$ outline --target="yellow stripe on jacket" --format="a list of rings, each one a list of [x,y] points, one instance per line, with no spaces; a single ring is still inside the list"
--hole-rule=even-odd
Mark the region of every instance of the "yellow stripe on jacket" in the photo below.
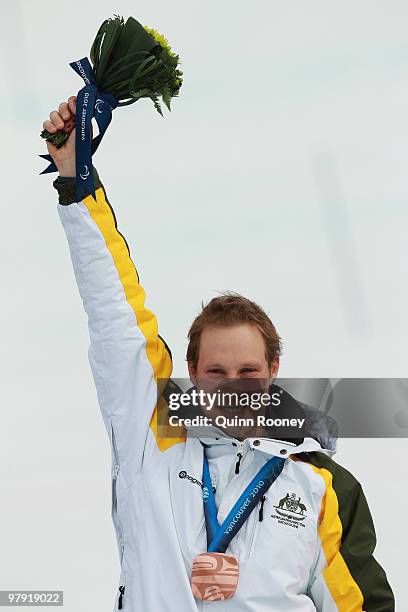
[[[128,247],[124,238],[117,229],[116,222],[112,209],[108,202],[103,187],[96,190],[96,202],[90,194],[83,201],[96,225],[102,233],[117,270],[127,301],[134,311],[138,326],[146,340],[146,353],[153,370],[156,384],[159,379],[168,379],[172,372],[172,361],[163,341],[158,334],[158,324],[155,315],[145,307],[145,292],[139,281],[137,272],[129,253]],[[150,425],[160,450],[165,450],[176,443],[185,441],[185,437],[173,438],[159,438],[157,420],[157,405],[151,419]]]
[[[339,515],[339,505],[337,496],[332,484],[332,475],[329,470],[318,468],[309,464],[312,469],[324,479],[326,487],[326,492],[322,500],[321,519],[318,531],[327,562],[327,566],[323,572],[323,576],[327,586],[340,612],[363,612],[363,595],[358,585],[353,578],[340,552],[343,529]]]

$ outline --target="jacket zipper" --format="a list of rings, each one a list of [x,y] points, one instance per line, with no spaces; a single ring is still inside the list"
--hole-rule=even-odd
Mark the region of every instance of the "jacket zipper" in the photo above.
[[[115,437],[114,431],[111,425],[112,445],[113,452],[114,458],[114,463],[112,471],[113,497],[113,513],[116,521],[117,507],[116,484],[120,469],[117,452]]]
[[[118,540],[120,551],[120,563],[122,568],[124,553],[125,543],[117,514],[117,491],[116,493],[117,481],[120,470],[119,460],[116,443],[114,430],[111,423],[112,449],[113,449],[114,463],[112,472],[113,500],[113,507],[112,509],[115,527],[117,531]],[[123,601],[125,589],[125,585],[119,585],[118,610],[123,610]]]
[[[118,608],[119,610],[123,608],[123,598],[125,590],[125,586],[123,585],[122,584],[119,588]]]
[[[240,473],[240,469],[241,461],[243,457],[243,442],[239,442],[240,450],[237,452],[236,457],[237,455],[237,460],[235,466],[235,474],[239,474]]]
[[[116,482],[120,471],[120,467],[117,452],[115,436],[113,427],[111,425],[112,439],[112,445],[114,457],[114,464],[112,473],[113,485],[113,513],[114,523],[117,530],[120,549],[120,561],[122,565],[124,551],[125,541],[121,529],[117,515],[117,503]]]
[[[235,466],[235,474],[239,474],[240,466],[241,461],[243,454],[239,452],[237,455],[238,459]]]
[[[263,510],[264,504],[266,500],[266,495],[264,494],[261,499],[260,504],[258,516],[259,522],[262,522],[263,520]]]
[[[250,556],[251,555],[257,531],[259,527],[259,523],[263,521],[263,512],[264,506],[267,496],[268,495],[264,494],[261,499],[258,503],[258,515],[257,519],[254,520],[254,525],[249,545],[249,549],[248,556]]]

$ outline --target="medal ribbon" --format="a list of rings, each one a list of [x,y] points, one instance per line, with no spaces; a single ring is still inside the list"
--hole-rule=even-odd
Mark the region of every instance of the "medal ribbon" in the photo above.
[[[208,462],[204,448],[203,469],[203,493],[204,511],[207,534],[207,546],[208,552],[219,552],[224,553],[233,538],[238,532],[260,500],[280,474],[284,466],[285,460],[279,457],[272,457],[259,471],[241,495],[221,525],[219,523],[217,517],[217,511]]]
[[[78,93],[76,107],[76,189],[77,201],[81,201],[86,194],[91,194],[95,199],[95,193],[92,163],[92,156],[97,149],[112,119],[112,111],[118,104],[117,100],[110,94],[97,89],[95,75],[87,56],[77,61],[69,64],[84,81],[85,85]],[[50,155],[39,155],[51,163],[40,173],[43,174],[58,171]],[[99,131],[98,136],[91,140],[91,126],[92,118],[95,118]]]

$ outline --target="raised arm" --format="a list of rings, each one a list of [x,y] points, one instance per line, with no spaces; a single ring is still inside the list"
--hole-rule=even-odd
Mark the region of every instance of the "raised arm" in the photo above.
[[[145,307],[145,292],[139,282],[138,274],[131,258],[127,243],[117,228],[115,215],[107,199],[105,191],[95,170],[96,202],[90,194],[80,202],[75,202],[75,137],[72,131],[66,144],[58,150],[47,142],[48,149],[56,164],[60,174],[54,184],[59,193],[58,212],[67,237],[76,280],[88,319],[90,338],[89,358],[97,390],[98,398],[105,424],[109,434],[118,464],[125,462],[135,470],[140,466],[149,432],[156,435],[155,410],[157,396],[156,380],[170,376],[172,368],[170,351],[159,335],[157,321],[153,313]],[[50,114],[50,120],[44,123],[44,128],[53,131],[70,126],[75,110],[75,98],[73,97]]]

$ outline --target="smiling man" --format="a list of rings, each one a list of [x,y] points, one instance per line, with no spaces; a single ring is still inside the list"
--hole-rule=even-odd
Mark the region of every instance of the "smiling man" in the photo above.
[[[213,608],[219,612],[359,612],[394,612],[394,598],[384,572],[374,558],[375,532],[363,490],[354,477],[331,459],[332,449],[323,448],[321,440],[305,433],[298,438],[271,437],[267,427],[241,436],[241,430],[191,429],[176,438],[158,436],[158,411],[165,401],[164,393],[158,402],[158,380],[169,380],[173,369],[170,351],[158,332],[156,317],[145,306],[145,294],[102,184],[95,171],[96,201],[89,195],[78,203],[75,198],[75,145],[73,132],[61,150],[47,144],[61,176],[54,183],[59,193],[58,211],[67,237],[77,284],[88,316],[90,337],[89,357],[103,417],[112,446],[112,516],[117,535],[121,567],[120,582],[114,609],[130,612],[194,612]],[[254,380],[269,392],[279,369],[280,340],[273,324],[261,308],[243,296],[227,295],[215,298],[205,306],[190,328],[187,358],[191,380],[197,389],[202,382],[218,388],[225,381]],[[43,128],[53,132],[69,123],[75,112],[74,96],[51,113]],[[284,401],[300,416],[304,411],[287,393]]]

